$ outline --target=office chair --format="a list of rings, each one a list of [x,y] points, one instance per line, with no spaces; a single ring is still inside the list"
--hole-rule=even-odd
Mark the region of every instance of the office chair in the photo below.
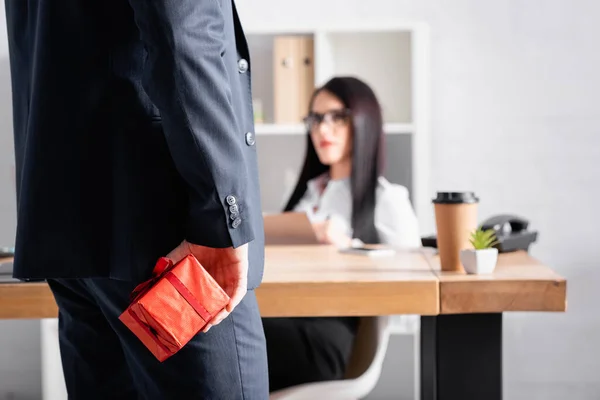
[[[358,400],[363,398],[371,392],[379,379],[390,336],[391,317],[387,316],[362,317],[360,323],[351,357],[343,380],[310,383],[294,386],[271,393],[269,400],[313,400],[317,399],[340,400]]]

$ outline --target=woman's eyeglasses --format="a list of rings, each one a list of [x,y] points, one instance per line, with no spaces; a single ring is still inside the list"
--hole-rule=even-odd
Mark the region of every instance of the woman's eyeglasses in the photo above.
[[[307,115],[303,120],[305,126],[308,131],[311,131],[319,127],[321,123],[325,122],[327,124],[331,127],[335,127],[343,125],[347,122],[351,114],[349,109],[343,109],[339,110],[332,110],[327,112],[323,114],[312,112]]]

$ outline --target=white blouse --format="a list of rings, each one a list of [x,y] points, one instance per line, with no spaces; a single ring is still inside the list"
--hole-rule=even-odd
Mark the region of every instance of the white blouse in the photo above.
[[[408,190],[403,186],[391,183],[383,177],[379,177],[376,191],[375,226],[382,243],[397,248],[416,248],[421,247],[421,241],[418,222],[409,198]],[[352,202],[350,179],[334,180],[327,181],[327,174],[308,181],[306,192],[294,209],[295,211],[306,212],[312,223],[330,218],[339,224],[350,238],[352,234],[351,222]]]

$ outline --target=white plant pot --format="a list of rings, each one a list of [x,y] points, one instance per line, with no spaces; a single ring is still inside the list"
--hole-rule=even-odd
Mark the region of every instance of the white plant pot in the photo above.
[[[498,258],[498,248],[490,248],[481,250],[467,249],[461,250],[460,255],[460,259],[465,271],[469,274],[491,274],[494,270],[496,266]]]

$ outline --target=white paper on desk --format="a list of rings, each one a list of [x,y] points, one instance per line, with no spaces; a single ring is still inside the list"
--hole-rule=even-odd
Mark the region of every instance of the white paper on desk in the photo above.
[[[285,212],[274,214],[263,214],[265,237],[265,245],[310,245],[319,243],[313,230],[308,216],[303,212]]]

